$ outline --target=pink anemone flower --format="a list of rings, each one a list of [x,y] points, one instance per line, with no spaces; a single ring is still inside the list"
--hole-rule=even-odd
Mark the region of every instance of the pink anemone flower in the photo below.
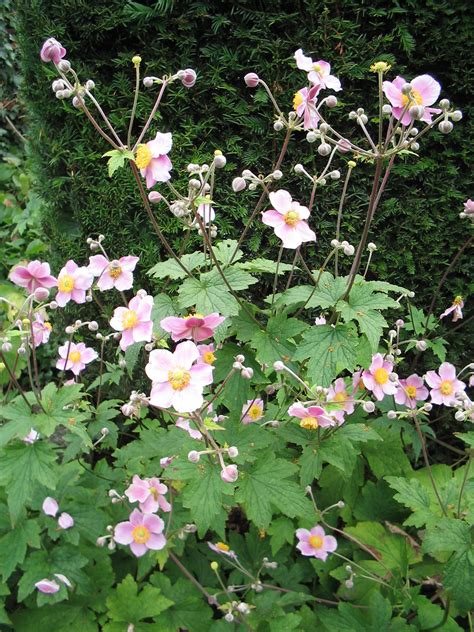
[[[43,502],[42,505],[42,510],[44,514],[50,516],[55,517],[59,509],[59,506],[57,502],[54,498],[50,497],[46,497]]]
[[[58,520],[58,525],[60,529],[66,530],[73,527],[74,525],[74,520],[72,516],[66,512],[62,512],[59,517]]]
[[[219,542],[215,543],[208,542],[207,544],[212,551],[220,555],[225,555],[232,558],[236,558],[237,556],[235,552],[231,550],[229,546],[223,542]]]
[[[441,319],[447,316],[452,313],[452,321],[455,322],[458,320],[463,318],[463,314],[462,310],[464,306],[463,296],[456,296],[453,301],[453,304],[442,313],[439,318]]]
[[[87,364],[95,360],[98,356],[97,352],[93,349],[87,347],[83,342],[76,344],[71,342],[67,342],[58,349],[59,355],[60,356],[56,363],[56,368],[63,371],[70,370],[77,376],[82,371],[85,369]]]
[[[40,52],[40,56],[42,61],[47,63],[52,61],[57,65],[66,54],[66,50],[59,41],[51,37],[46,40],[43,44]]]
[[[153,297],[147,295],[143,296],[139,292],[135,297],[131,299],[127,307],[119,307],[114,310],[114,314],[109,323],[114,330],[122,332],[120,343],[120,348],[124,351],[132,344],[142,341],[149,342],[152,336],[153,324],[151,318],[151,314],[153,306]]]
[[[34,428],[31,428],[29,433],[22,439],[23,442],[30,445],[34,443],[39,439],[40,435]]]
[[[285,190],[280,190],[270,193],[270,201],[274,208],[262,213],[262,219],[263,223],[274,228],[274,232],[283,242],[283,247],[291,249],[296,249],[304,242],[316,241],[316,235],[309,227],[305,220],[309,217],[310,213],[307,207],[302,206],[297,202],[293,201],[290,194]]]
[[[318,94],[321,88],[320,86],[314,86],[309,89],[305,87],[296,92],[293,102],[294,109],[299,117],[303,117],[304,127],[305,130],[317,128],[320,117],[316,109],[317,94]]]
[[[150,141],[145,144],[140,144],[137,149],[135,161],[137,166],[140,170],[141,174],[146,180],[147,188],[151,188],[158,182],[167,182],[170,178],[170,171],[173,165],[167,155],[170,151],[172,147],[172,132],[164,133],[157,132],[155,139]]]
[[[93,275],[98,278],[97,285],[100,291],[110,290],[114,287],[119,291],[123,291],[131,289],[133,285],[133,272],[139,259],[138,257],[130,256],[124,256],[117,260],[110,261],[103,255],[99,254],[89,258],[89,264],[88,268]]]
[[[134,475],[131,484],[125,492],[125,494],[132,503],[138,501],[140,510],[145,513],[154,513],[159,509],[165,512],[171,511],[171,506],[163,496],[168,492],[168,487],[162,483],[156,477],[141,479],[138,475]]]
[[[338,403],[341,408],[331,412],[339,424],[343,424],[345,413],[349,414],[353,413],[355,408],[353,395],[348,393],[346,389],[346,385],[343,378],[339,378],[330,386],[327,399],[330,402]]]
[[[196,363],[200,356],[197,346],[192,341],[186,341],[177,345],[174,353],[163,349],[157,349],[152,351],[149,356],[149,362],[145,368],[146,374],[152,381],[152,388],[150,396],[150,404],[162,408],[168,408],[172,406],[179,412],[192,412],[203,405],[203,390],[205,386],[211,384],[213,379],[212,367],[204,363]]]
[[[39,312],[35,312],[34,319],[31,324],[33,343],[35,348],[39,346],[48,342],[49,340],[52,327],[51,323],[45,320],[43,316]]]
[[[242,423],[247,424],[259,421],[263,417],[264,413],[264,404],[263,400],[259,398],[249,400],[243,405],[241,415],[241,419]]]
[[[335,425],[335,422],[323,408],[318,406],[310,406],[307,408],[300,402],[296,402],[289,407],[288,412],[289,415],[300,419],[300,426],[305,429],[314,430],[321,426],[323,428]]]
[[[413,79],[410,83],[412,87],[410,94],[404,94],[402,91],[403,86],[407,83],[403,77],[397,76],[393,82],[383,81],[383,90],[386,96],[391,103],[393,116],[404,125],[408,125],[412,120],[409,110],[414,106],[424,106],[424,114],[420,119],[427,123],[431,123],[433,114],[437,114],[442,111],[436,108],[428,107],[435,103],[439,96],[441,88],[440,84],[430,75],[422,75]]]
[[[206,226],[213,222],[215,218],[215,211],[211,204],[206,204],[204,203],[199,205],[196,212],[201,217],[202,221]]]
[[[469,199],[465,202],[464,203],[464,213],[469,216],[474,215],[474,200]]]
[[[394,383],[390,381],[390,375],[393,369],[393,364],[383,359],[382,354],[378,353],[373,355],[371,364],[368,370],[363,370],[362,378],[364,385],[368,390],[372,391],[376,399],[380,401],[384,399],[385,395],[395,395],[398,387]]]
[[[398,404],[404,405],[412,409],[416,408],[416,402],[426,400],[428,396],[428,389],[424,386],[424,382],[422,378],[416,374],[412,374],[406,379],[399,380],[399,386],[395,395],[395,402]]]
[[[198,361],[212,366],[216,362],[215,349],[214,344],[207,345],[198,345],[198,350],[200,354],[200,358]]]
[[[431,401],[435,404],[443,404],[447,406],[452,406],[454,405],[457,392],[464,391],[466,387],[465,383],[457,379],[456,374],[456,370],[454,366],[447,362],[445,362],[440,365],[438,372],[432,371],[428,371],[425,376],[425,380],[432,390],[430,391]]]
[[[333,536],[327,535],[322,527],[317,525],[310,530],[300,528],[296,530],[296,535],[299,541],[297,547],[304,556],[311,556],[326,561],[329,552],[334,552],[337,548],[337,541]]]
[[[31,295],[38,287],[49,288],[56,286],[57,282],[56,278],[50,274],[50,265],[46,262],[42,262],[38,260],[35,260],[28,263],[26,266],[18,265],[14,267],[9,276],[10,280],[16,285],[26,288]]]
[[[120,544],[129,545],[131,550],[136,557],[141,557],[149,550],[162,550],[166,545],[166,539],[163,534],[164,526],[163,520],[158,516],[154,514],[144,514],[135,508],[129,516],[129,520],[119,523],[115,526],[113,539]]]
[[[338,91],[342,90],[340,81],[338,78],[330,74],[331,70],[331,66],[328,62],[321,60],[315,62],[309,57],[305,56],[302,49],[298,49],[294,55],[298,68],[307,72],[308,80],[316,87],[332,89]]]
[[[161,328],[170,333],[173,341],[179,341],[185,339],[193,339],[196,343],[213,336],[215,329],[225,320],[225,316],[220,316],[217,312],[206,316],[199,314],[195,314],[184,317],[175,317],[173,316],[167,317],[160,321]]]
[[[71,300],[80,305],[86,301],[86,291],[92,286],[93,280],[93,276],[87,267],[79,267],[74,261],[69,260],[59,273],[57,281],[58,290],[55,299],[59,306],[63,307]]]
[[[45,578],[34,584],[37,589],[41,592],[45,594],[53,594],[57,593],[60,589],[60,585],[56,581]]]

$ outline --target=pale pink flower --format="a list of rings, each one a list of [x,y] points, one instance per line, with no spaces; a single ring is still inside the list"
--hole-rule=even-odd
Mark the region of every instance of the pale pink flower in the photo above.
[[[415,78],[410,82],[412,87],[410,95],[402,94],[402,88],[407,82],[403,77],[397,76],[393,82],[383,81],[383,90],[386,96],[391,103],[393,116],[404,125],[408,125],[412,119],[409,109],[414,106],[424,106],[424,113],[420,120],[431,123],[433,114],[437,114],[442,111],[436,108],[428,107],[435,103],[439,96],[441,88],[440,84],[430,75],[422,75]]]
[[[329,388],[327,399],[330,402],[335,402],[340,406],[340,410],[331,411],[331,413],[336,419],[339,425],[343,423],[345,414],[349,414],[353,413],[355,408],[353,395],[348,393],[344,378],[338,378]]]
[[[164,457],[160,459],[160,466],[164,469],[165,469],[171,465],[171,464],[176,457],[177,456],[173,456],[169,457]]]
[[[166,545],[166,537],[162,534],[165,526],[163,520],[158,516],[154,514],[143,514],[138,509],[134,509],[129,517],[129,521],[119,523],[115,526],[113,539],[119,544],[130,545],[130,548],[136,557],[141,557],[149,550],[162,550]]]
[[[84,303],[86,299],[86,291],[92,286],[93,280],[93,276],[87,267],[79,267],[73,260],[68,260],[66,264],[61,270],[58,276],[57,282],[58,290],[55,299],[59,306],[63,307],[71,300],[79,304]]]
[[[197,76],[195,70],[190,68],[188,68],[183,71],[182,72],[181,81],[184,87],[189,88],[193,87],[195,85]]]
[[[390,379],[390,375],[393,370],[393,363],[386,361],[380,353],[373,355],[371,364],[368,370],[364,370],[362,376],[363,383],[368,390],[372,391],[376,399],[380,402],[387,395],[394,395],[397,391],[397,386]]]
[[[151,320],[151,314],[153,306],[153,297],[137,295],[129,301],[128,308],[123,307],[119,307],[114,310],[114,314],[109,323],[114,330],[122,332],[120,343],[120,347],[124,351],[132,344],[142,341],[149,342],[152,336],[153,324]]]
[[[458,320],[463,318],[463,314],[462,310],[464,306],[463,296],[456,296],[453,301],[453,304],[442,313],[439,318],[441,319],[450,314],[453,313],[452,320],[454,323]]]
[[[353,395],[359,390],[363,391],[365,387],[362,378],[362,370],[357,370],[359,371],[355,371],[352,375],[352,395]]]
[[[41,592],[45,594],[52,594],[57,593],[60,589],[59,584],[53,580],[51,580],[44,578],[34,584],[37,589]]]
[[[226,466],[222,469],[220,474],[221,478],[224,482],[231,483],[235,482],[238,478],[238,467],[234,464]]]
[[[150,403],[160,408],[168,408],[172,406],[179,412],[192,412],[203,405],[203,390],[205,386],[211,384],[213,379],[211,366],[204,363],[195,363],[200,357],[199,351],[196,345],[190,341],[186,341],[177,345],[174,353],[163,349],[153,350],[149,356],[149,362],[145,368],[146,373],[152,381],[152,388],[150,396]]]
[[[320,526],[317,525],[310,530],[300,528],[296,530],[296,535],[299,541],[296,548],[298,548],[304,556],[312,556],[325,562],[329,553],[334,552],[337,548],[337,540],[332,536],[326,535],[324,529]]]
[[[464,213],[468,215],[473,215],[474,213],[474,200],[469,199],[465,202],[464,203]]]
[[[469,378],[469,387],[474,387],[474,375],[471,375]]]
[[[57,502],[54,498],[50,497],[46,497],[43,502],[42,507],[42,512],[49,516],[55,517],[59,509],[59,506]]]
[[[137,149],[135,162],[140,171],[141,175],[146,179],[146,184],[148,188],[152,187],[158,182],[167,182],[171,177],[169,172],[172,168],[172,164],[167,155],[170,151],[172,147],[172,132],[164,133],[157,132],[155,139],[147,142],[146,144],[140,144]]]
[[[31,428],[30,432],[22,439],[23,442],[27,444],[32,444],[36,442],[39,439],[40,435],[34,428]]]
[[[213,336],[215,329],[226,319],[216,312],[206,316],[199,314],[195,314],[184,317],[175,317],[173,316],[167,317],[160,321],[161,328],[170,333],[173,341],[177,341],[185,339],[193,339],[196,343]]]
[[[214,343],[207,345],[197,345],[200,356],[198,363],[204,363],[212,366],[216,360]]]
[[[416,402],[426,400],[428,396],[428,389],[424,386],[424,382],[422,378],[416,374],[412,374],[406,379],[400,379],[399,382],[400,386],[399,386],[395,395],[395,402],[398,404],[404,405],[412,409],[416,408]]]
[[[283,241],[283,247],[291,249],[296,249],[304,242],[316,241],[316,235],[309,227],[305,220],[309,217],[310,213],[307,207],[302,206],[297,202],[292,200],[291,195],[285,190],[280,190],[269,193],[270,201],[274,208],[268,211],[262,212],[262,219],[263,223],[274,228],[275,234]]]
[[[54,573],[54,576],[57,578],[64,584],[68,587],[72,587],[72,583],[70,581],[65,575],[58,573]]]
[[[253,88],[257,87],[258,84],[260,80],[257,74],[253,72],[249,72],[251,73],[247,73],[244,77],[244,80],[247,86],[248,87]]]
[[[51,322],[45,320],[42,314],[35,312],[34,319],[31,324],[33,343],[35,348],[43,344],[48,342],[52,328]]]
[[[315,325],[319,326],[321,325],[325,325],[326,323],[326,319],[324,316],[320,315],[320,316],[315,318]]]
[[[309,89],[305,87],[296,92],[293,101],[293,107],[299,117],[303,117],[304,127],[305,130],[317,128],[320,117],[316,109],[317,94],[318,94],[321,88],[320,86],[314,86]]]
[[[31,294],[38,288],[50,288],[56,286],[57,282],[56,278],[51,275],[49,263],[35,260],[28,263],[26,266],[20,265],[15,266],[10,273],[9,278],[14,284],[27,289],[29,294]]]
[[[184,430],[194,439],[198,440],[202,439],[202,433],[198,430],[191,427],[189,419],[184,419],[186,418],[179,417],[176,422],[176,427]]]
[[[294,55],[298,68],[307,72],[308,80],[316,87],[332,89],[339,92],[342,89],[341,84],[338,78],[330,74],[331,70],[331,66],[328,62],[321,60],[315,62],[309,57],[305,56],[302,49],[298,49]]]
[[[43,44],[40,53],[41,60],[46,63],[52,61],[57,65],[66,54],[66,49],[54,38],[48,38]]]
[[[58,348],[59,356],[60,356],[56,363],[56,368],[63,371],[70,370],[77,376],[81,371],[85,369],[87,364],[95,360],[98,356],[97,352],[92,348],[86,347],[85,343],[77,343],[67,342]]]
[[[307,408],[300,402],[296,402],[289,407],[288,412],[289,415],[300,419],[300,427],[310,430],[314,430],[319,427],[326,428],[324,427],[334,426],[336,422],[334,420],[322,407],[316,406],[310,406]]]
[[[231,550],[229,546],[223,542],[219,542],[215,543],[208,542],[208,547],[214,552],[220,555],[225,555],[232,558],[236,558],[237,556],[235,552]]]
[[[203,222],[206,226],[213,222],[215,218],[215,213],[214,209],[211,204],[204,203],[199,205],[196,212],[201,217]]]
[[[263,400],[259,398],[249,400],[243,405],[241,415],[241,419],[242,423],[247,424],[258,421],[263,418],[264,412],[264,404]]]
[[[110,290],[114,287],[119,291],[123,291],[131,289],[133,285],[133,272],[140,257],[128,256],[124,256],[117,260],[110,261],[102,254],[90,256],[88,270],[96,277],[98,277],[97,285],[100,291]]]
[[[430,391],[431,401],[435,404],[443,404],[447,406],[453,406],[457,392],[464,391],[466,387],[465,383],[457,379],[456,374],[456,370],[454,366],[447,362],[445,362],[440,365],[438,372],[432,371],[428,371],[425,376],[425,380],[432,390]]]
[[[58,519],[58,525],[61,529],[66,530],[73,527],[74,525],[74,521],[73,517],[69,514],[65,512],[62,512]]]
[[[138,475],[134,475],[131,484],[125,492],[130,502],[139,502],[139,508],[144,513],[154,513],[160,509],[165,512],[171,511],[171,506],[163,496],[168,492],[168,487],[162,483],[156,477],[141,479]]]

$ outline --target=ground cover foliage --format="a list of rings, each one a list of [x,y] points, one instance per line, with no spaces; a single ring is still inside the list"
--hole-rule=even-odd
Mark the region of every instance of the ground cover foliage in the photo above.
[[[394,80],[401,71],[388,54],[345,68],[333,51],[309,60],[293,44],[262,71],[257,57],[234,72],[247,75],[241,92],[235,75],[222,78],[212,66],[195,75],[186,56],[162,68],[127,52],[125,35],[111,68],[111,50],[77,56],[72,27],[50,21],[46,35],[60,36],[68,54],[55,39],[44,42],[33,80],[26,83],[38,137],[28,131],[31,151],[49,209],[44,213],[54,242],[51,257],[36,226],[42,207],[20,160],[11,156],[1,172],[6,227],[16,238],[4,246],[9,281],[2,282],[1,380],[5,387],[0,412],[0,572],[2,577],[0,623],[17,631],[63,629],[112,632],[230,630],[451,630],[472,629],[474,566],[472,543],[473,364],[461,363],[465,320],[469,318],[468,286],[462,264],[470,250],[473,206],[466,185],[442,193],[452,197],[450,245],[436,263],[437,279],[422,289],[407,274],[412,241],[399,246],[396,268],[391,258],[399,232],[386,221],[418,187],[419,165],[438,147],[433,184],[439,192],[439,174],[460,169],[468,154],[450,154],[465,128],[448,80],[439,88],[440,74],[425,66],[402,73],[412,84]],[[111,12],[112,3],[95,5],[108,27],[94,34],[100,40],[120,20],[146,28],[164,15],[192,36],[180,6],[162,2],[146,6],[134,3]],[[211,14],[204,4],[186,6],[217,32],[230,28],[234,13]],[[413,44],[397,8],[392,28],[408,55]],[[23,51],[34,53],[25,30],[38,27],[19,2]],[[235,11],[258,50],[261,45],[243,2]],[[141,88],[126,142],[135,79],[157,74]],[[218,98],[222,84],[234,96],[230,115]],[[240,103],[243,109],[238,142],[231,141]],[[344,12],[334,4],[335,16],[320,11],[322,24],[329,24]],[[89,138],[90,116],[95,116],[102,131]],[[424,171],[423,201],[430,208],[428,176]],[[110,118],[102,121],[93,99],[98,98]],[[458,21],[459,15],[440,5],[445,19]],[[370,21],[390,17],[371,6]],[[70,20],[80,22],[87,8],[79,6]],[[145,122],[158,93],[158,114]],[[39,103],[51,113],[39,125]],[[415,243],[426,256],[422,232]],[[108,76],[99,83],[98,74],[108,65]],[[48,11],[63,11],[63,5],[48,4]],[[194,95],[203,102],[198,117]]]

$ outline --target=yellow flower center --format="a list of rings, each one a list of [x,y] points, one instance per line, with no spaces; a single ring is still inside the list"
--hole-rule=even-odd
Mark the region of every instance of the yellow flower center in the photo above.
[[[317,73],[321,72],[321,68],[320,64],[316,63],[314,63],[312,67],[314,71],[319,72]]]
[[[342,402],[347,400],[348,399],[348,395],[346,391],[338,391],[340,392],[336,392],[334,396],[333,401],[338,402]]]
[[[305,428],[303,429],[313,430],[317,429],[319,425],[317,418],[309,416],[302,419],[301,419],[300,423],[300,427]]]
[[[417,393],[417,389],[416,387],[412,385],[408,385],[407,387],[406,385],[406,392],[409,398],[410,397],[412,399],[416,398]]]
[[[423,99],[419,91],[413,88],[412,87],[411,93],[408,95],[403,94],[402,97],[402,101],[404,108],[407,104],[414,105],[422,105],[423,103]]]
[[[50,322],[49,321],[45,321],[44,323],[44,327],[50,331],[52,330],[52,326]]]
[[[257,404],[253,404],[249,409],[247,413],[248,416],[254,421],[255,421],[259,420],[262,416],[262,408],[261,406]]]
[[[148,528],[143,525],[139,525],[133,529],[132,534],[133,540],[138,544],[145,544],[149,539],[151,534]]]
[[[58,278],[58,288],[60,292],[71,293],[74,288],[74,279],[71,275],[67,274],[64,274]]]
[[[186,316],[182,317],[185,319],[196,318],[204,318],[204,315],[200,313],[193,313],[195,314],[190,314]]]
[[[293,101],[293,106],[295,111],[296,111],[298,107],[302,104],[303,100],[303,96],[300,91],[299,91],[295,93]]]
[[[379,72],[384,73],[388,71],[391,67],[391,65],[386,62],[382,61],[380,61],[375,63],[370,66],[370,70],[373,72]]]
[[[144,169],[148,166],[152,159],[152,154],[150,148],[145,144],[140,144],[137,149],[135,161],[136,164],[139,169]]]
[[[149,491],[154,498],[156,500],[158,496],[158,492],[156,488],[155,487],[151,487],[150,486]]]
[[[78,351],[72,351],[69,355],[68,357],[71,362],[75,363],[80,361],[81,357],[81,353]]]
[[[228,552],[230,549],[230,547],[224,543],[223,542],[219,542],[215,544],[216,548],[223,552]]]
[[[309,544],[312,548],[317,549],[321,548],[323,545],[323,538],[319,536],[315,535],[311,535],[308,539]]]
[[[300,218],[298,212],[291,210],[284,215],[284,220],[287,225],[291,226],[295,226],[300,220]]]
[[[374,378],[377,383],[382,385],[386,383],[389,379],[389,375],[387,370],[383,368],[380,368],[375,370],[374,374]]]
[[[461,304],[463,301],[463,297],[459,295],[454,298],[453,305],[461,305]]]
[[[126,330],[135,327],[138,321],[138,316],[135,310],[128,309],[124,314],[122,318],[122,325],[125,331]]]
[[[445,380],[441,382],[439,389],[443,395],[450,395],[453,393],[454,387],[453,389],[453,384],[451,380]]]
[[[168,372],[168,380],[174,390],[180,391],[187,387],[190,381],[191,377],[190,372],[181,368],[177,368]]]
[[[212,351],[208,351],[204,353],[202,357],[203,361],[208,364],[211,365],[215,362],[215,355]]]
[[[108,272],[110,277],[115,280],[121,276],[122,272],[122,268],[116,263],[111,263],[109,266]]]

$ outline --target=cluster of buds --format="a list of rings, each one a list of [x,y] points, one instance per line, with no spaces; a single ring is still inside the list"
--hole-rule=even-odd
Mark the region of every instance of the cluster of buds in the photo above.
[[[351,111],[348,116],[350,120],[355,120],[358,125],[363,126],[361,125],[366,125],[368,122],[368,118],[363,108],[359,108],[355,111]]]
[[[66,326],[65,333],[69,335],[73,335],[82,327],[87,327],[89,331],[95,332],[98,331],[99,326],[96,321],[86,321],[84,322],[78,319],[71,325]]]
[[[244,379],[252,379],[254,372],[252,368],[244,366],[243,363],[245,360],[245,356],[241,354],[237,355],[234,359],[235,360],[232,366],[234,370],[240,371],[241,375]]]
[[[345,240],[341,241],[337,240],[338,239],[333,239],[330,243],[333,248],[338,250],[342,250],[345,255],[349,256],[353,256],[355,252],[355,247]]]
[[[113,536],[114,532],[114,528],[111,524],[106,527],[108,534],[103,536],[98,537],[96,541],[96,546],[103,547],[107,545],[107,548],[111,551],[115,550],[116,544]],[[114,502],[114,498],[112,498],[112,502]],[[117,498],[116,502],[120,502]],[[110,492],[109,495],[110,497]]]
[[[163,77],[161,78],[153,76],[147,76],[143,78],[143,83],[144,87],[149,88],[153,87],[155,85],[160,85],[165,82],[170,83],[176,80],[180,80],[183,86],[187,88],[191,88],[195,85],[197,78],[196,72],[192,68],[181,70],[169,77]],[[132,63],[137,67],[141,64],[141,58],[135,55],[132,59]]]
[[[354,586],[354,582],[353,580],[356,575],[356,573],[355,573],[350,565],[347,565],[345,568],[346,572],[350,575],[349,576],[344,582],[345,587],[348,589],[352,589]]]
[[[265,176],[262,174],[256,175],[248,169],[242,171],[241,176],[234,178],[232,182],[232,187],[234,192],[239,192],[247,188],[248,183],[248,190],[255,190],[260,186],[280,180],[283,176],[283,172],[278,169],[273,171]]]
[[[303,175],[309,179],[313,185],[323,186],[327,184],[327,179],[335,180],[339,180],[341,176],[340,170],[336,170],[328,171],[329,163],[327,166],[322,172],[319,176],[317,175],[312,176],[305,168],[302,164],[298,163],[293,168],[295,173],[299,175]]]
[[[136,391],[132,391],[128,402],[122,405],[121,410],[122,414],[127,417],[134,418],[139,418],[141,409],[142,405],[143,406],[147,407],[149,402],[145,394]]]
[[[255,606],[252,606],[242,601],[232,601],[221,605],[220,608],[225,613],[224,618],[225,621],[231,623],[240,618],[241,615],[247,616]]]
[[[461,110],[454,110],[450,109],[450,101],[447,99],[443,99],[438,103],[444,115],[444,119],[438,124],[438,128],[441,133],[446,134],[450,133],[453,129],[453,122],[459,122],[463,116]]]
[[[198,532],[197,531],[197,527],[194,523],[190,523],[185,525],[183,525],[185,526],[178,530],[177,535],[178,539],[182,540],[186,540],[187,535]]]

